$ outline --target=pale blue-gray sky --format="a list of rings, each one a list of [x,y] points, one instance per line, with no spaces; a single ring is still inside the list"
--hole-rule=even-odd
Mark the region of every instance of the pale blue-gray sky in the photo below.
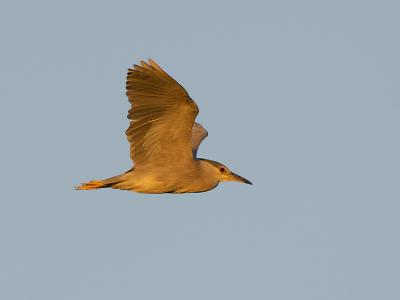
[[[0,212],[0,298],[9,300],[48,299],[142,299],[219,299],[342,299],[400,299],[400,222],[399,218],[400,144],[400,58],[400,4],[396,1],[244,1],[240,4],[229,1],[2,1],[0,8],[1,53],[0,60],[1,189]],[[146,195],[110,190],[83,192],[73,190],[73,186],[82,181],[115,175],[130,168],[129,149],[124,133],[128,123],[126,117],[129,105],[124,90],[126,70],[131,64],[152,57],[185,87],[200,106],[199,120],[211,133],[200,149],[200,156],[220,161],[236,172],[254,181],[255,185],[225,184],[208,193],[180,195]]]

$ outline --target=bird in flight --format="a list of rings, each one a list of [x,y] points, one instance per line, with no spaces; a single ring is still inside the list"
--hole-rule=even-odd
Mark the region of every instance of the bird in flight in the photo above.
[[[234,173],[227,166],[215,161],[201,158],[197,158],[197,151],[202,141],[207,137],[208,133],[201,124],[194,122],[199,110],[197,105],[182,86],[168,74],[153,60],[149,58],[148,62],[141,61],[139,65],[135,65],[127,72],[126,91],[131,107],[128,113],[130,125],[126,132],[127,138],[130,144],[130,156],[135,165],[125,173],[107,179],[90,181],[77,186],[76,190],[91,190],[103,188],[111,188],[152,194],[167,193],[185,193],[204,192],[214,188],[222,181],[236,181],[251,184],[250,181]]]

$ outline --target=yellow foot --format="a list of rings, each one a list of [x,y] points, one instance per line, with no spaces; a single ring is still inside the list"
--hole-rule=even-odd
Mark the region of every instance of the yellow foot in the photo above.
[[[102,182],[103,181],[89,181],[91,182],[83,183],[79,186],[76,186],[75,189],[78,190],[91,190],[100,188],[104,186]]]

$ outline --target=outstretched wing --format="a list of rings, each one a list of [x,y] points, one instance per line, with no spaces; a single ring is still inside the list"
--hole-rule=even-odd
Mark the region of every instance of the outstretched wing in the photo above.
[[[196,158],[197,156],[197,152],[201,142],[208,136],[208,133],[206,129],[200,124],[195,122],[192,129],[192,147],[193,157]]]
[[[140,65],[134,65],[133,69],[129,69],[126,84],[127,94],[131,107],[127,116],[131,120],[130,125],[126,132],[127,137],[130,144],[130,155],[136,166],[154,164],[163,164],[167,163],[193,159],[192,148],[192,129],[194,121],[198,113],[198,108],[196,104],[189,96],[185,89],[162,69],[153,60],[149,59],[148,62],[141,61]]]

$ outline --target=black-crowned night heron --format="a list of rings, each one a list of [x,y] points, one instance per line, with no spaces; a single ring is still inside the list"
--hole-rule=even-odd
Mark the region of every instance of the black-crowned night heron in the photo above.
[[[199,124],[194,122],[199,111],[198,107],[181,85],[170,76],[154,61],[149,58],[148,62],[141,61],[140,65],[134,65],[133,69],[128,70],[126,86],[128,98],[132,106],[127,116],[131,121],[126,133],[130,146],[130,156],[135,166],[123,174],[103,180],[96,180],[81,184],[75,189],[82,190],[89,190],[103,188],[110,188],[134,191],[142,193],[177,193],[202,192],[214,189],[221,181],[236,181],[251,184],[248,180],[232,172],[223,164],[207,159],[197,158],[197,151],[200,144],[209,133]]]

